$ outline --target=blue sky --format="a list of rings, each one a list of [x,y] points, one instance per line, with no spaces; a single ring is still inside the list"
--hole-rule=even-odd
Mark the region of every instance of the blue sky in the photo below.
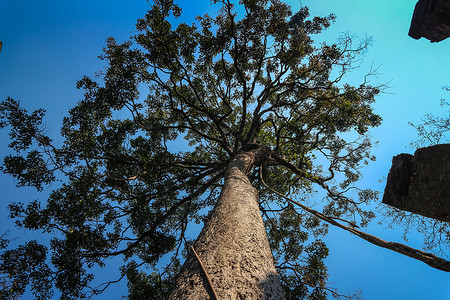
[[[49,132],[57,136],[62,118],[70,107],[74,106],[80,98],[80,93],[75,87],[75,82],[84,75],[92,76],[104,67],[99,58],[107,37],[112,36],[122,41],[133,34],[135,21],[145,13],[149,6],[145,0],[98,0],[60,1],[0,0],[0,40],[4,42],[0,56],[0,100],[8,96],[18,99],[30,110],[42,107],[47,110],[46,126]],[[439,104],[441,99],[450,95],[442,90],[443,86],[450,85],[450,39],[432,44],[425,39],[415,40],[407,35],[416,0],[342,0],[338,1],[324,0],[286,1],[295,8],[302,4],[310,7],[311,15],[323,16],[333,13],[337,16],[336,22],[320,39],[334,42],[343,31],[373,38],[373,45],[365,56],[362,67],[346,79],[353,82],[365,74],[372,64],[378,68],[380,74],[373,83],[389,82],[390,88],[378,98],[375,108],[384,120],[382,125],[371,132],[379,144],[374,150],[377,160],[363,170],[364,178],[361,186],[383,190],[385,182],[378,182],[389,172],[392,156],[405,152],[415,152],[408,144],[416,139],[416,132],[407,122],[418,122],[425,113],[442,113]],[[370,244],[338,229],[331,229],[327,240],[331,249],[328,264],[332,286],[345,291],[360,289],[365,299],[430,299],[441,300],[450,299],[450,275],[433,269],[422,263]],[[14,200],[45,198],[28,189],[15,190],[13,181],[5,175],[0,175],[0,186],[3,195],[0,201],[0,227],[2,232],[10,228],[10,223],[4,217],[7,203]],[[213,13],[208,0],[178,1],[184,12],[184,20],[189,23],[196,14]],[[374,225],[367,230],[385,239],[401,242],[401,230],[384,230],[383,226]],[[123,285],[114,288],[101,299],[111,299],[118,295],[126,295],[126,290]],[[0,154],[5,155],[8,137],[5,132],[0,132],[1,141]],[[420,248],[420,237],[412,235],[409,244]]]

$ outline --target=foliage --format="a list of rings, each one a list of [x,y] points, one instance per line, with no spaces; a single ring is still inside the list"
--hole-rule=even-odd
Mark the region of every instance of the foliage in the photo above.
[[[172,287],[175,274],[179,271],[180,264],[176,263],[167,270],[169,272],[168,276],[162,276],[161,274],[154,272],[148,275],[142,271],[138,271],[136,263],[131,262],[126,268],[129,292],[128,299],[134,300],[143,299],[155,299],[155,300],[168,298]]]
[[[262,187],[261,178],[278,191],[306,200],[317,187],[326,194],[321,205],[328,216],[340,219],[345,217],[364,225],[374,216],[361,207],[376,197],[374,191],[357,189],[353,184],[360,178],[359,167],[373,158],[369,153],[372,143],[367,134],[370,127],[380,125],[381,118],[373,112],[372,103],[381,88],[371,86],[366,76],[360,85],[354,86],[341,82],[367,48],[368,40],[355,45],[353,37],[343,36],[337,43],[316,45],[311,38],[331,25],[335,16],[310,18],[306,6],[293,14],[289,6],[277,0],[243,0],[236,8],[229,0],[213,1],[220,9],[216,16],[200,15],[192,25],[180,22],[181,9],[171,1],[155,1],[153,6],[137,24],[138,34],[122,44],[109,37],[102,58],[108,64],[100,82],[84,76],[76,85],[84,91],[84,97],[64,118],[61,130],[62,144],[58,145],[43,129],[44,110],[29,113],[15,100],[8,98],[0,104],[1,128],[9,127],[13,154],[4,158],[3,171],[17,179],[18,186],[31,186],[40,191],[59,179],[46,202],[10,203],[10,214],[18,226],[31,230],[41,230],[53,236],[48,248],[32,242],[3,252],[0,271],[10,277],[13,290],[3,289],[3,293],[12,297],[21,294],[29,282],[34,293],[43,299],[50,297],[53,286],[61,291],[64,299],[77,299],[102,292],[89,284],[94,276],[88,272],[94,267],[103,267],[112,257],[122,257],[125,261],[121,274],[129,280],[129,298],[135,299],[150,291],[164,297],[188,238],[186,229],[190,223],[203,221],[205,213],[214,206],[228,161],[240,152],[260,144],[271,148],[271,154],[259,165],[254,166],[249,175],[255,187],[260,188],[261,206],[270,242],[289,298],[323,299],[327,292],[325,259],[329,250],[317,239],[327,231],[315,217],[308,217]],[[181,151],[171,146],[184,138],[190,145]],[[160,277],[156,271],[156,264],[170,261]],[[25,267],[18,273],[11,267],[13,263]],[[144,266],[152,271],[146,275]],[[36,280],[47,285],[33,284]],[[24,254],[35,252],[31,258]]]
[[[2,256],[1,270],[9,276],[2,278],[2,289],[0,292],[1,299],[15,299],[24,293],[27,285],[31,284],[35,298],[38,299],[47,299],[52,296],[51,285],[51,271],[45,262],[47,250],[45,246],[39,244],[35,241],[31,241],[23,245],[19,246],[17,249],[6,251]]]

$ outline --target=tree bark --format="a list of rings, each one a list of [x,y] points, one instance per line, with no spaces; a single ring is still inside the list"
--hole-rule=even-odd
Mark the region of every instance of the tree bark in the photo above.
[[[208,275],[203,272],[199,260],[191,252],[177,278],[175,287],[169,299],[187,299],[198,300],[215,298],[213,291],[208,281],[208,276],[220,300],[231,299],[285,299],[280,281],[276,272],[266,233],[258,204],[258,191],[252,187],[247,175],[258,156],[258,151],[250,151],[238,155],[231,161],[225,174],[224,187],[216,205],[208,221],[198,237],[194,247]]]

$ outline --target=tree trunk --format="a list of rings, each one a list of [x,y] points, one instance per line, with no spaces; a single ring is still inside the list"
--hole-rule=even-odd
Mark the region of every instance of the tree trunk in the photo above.
[[[225,177],[224,187],[217,203],[211,214],[210,218],[201,232],[194,247],[205,269],[220,300],[231,299],[285,299],[279,279],[274,266],[273,257],[269,245],[258,204],[258,192],[252,186],[246,175],[255,161],[255,152],[247,152],[238,155],[230,162]],[[202,270],[200,263],[192,252],[190,253],[177,278],[176,285],[170,299],[187,299],[198,300],[215,298],[207,277]]]

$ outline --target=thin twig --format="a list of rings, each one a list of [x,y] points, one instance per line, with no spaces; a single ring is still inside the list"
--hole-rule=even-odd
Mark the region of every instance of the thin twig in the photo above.
[[[201,260],[198,255],[193,246],[191,246],[191,248],[199,263],[207,279],[209,285],[211,289],[214,296],[215,300],[219,300],[218,296],[215,290],[211,280]]]

